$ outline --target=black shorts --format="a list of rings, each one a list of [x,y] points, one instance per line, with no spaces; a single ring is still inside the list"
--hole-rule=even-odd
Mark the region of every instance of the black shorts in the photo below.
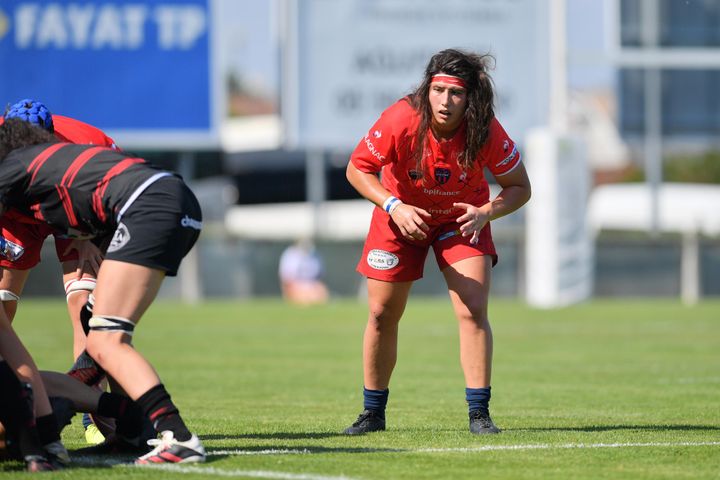
[[[198,239],[202,225],[202,216],[199,204],[194,194],[180,178],[174,176],[162,177],[150,185],[135,200],[123,214],[105,255],[106,259],[136,264],[165,271],[168,276],[175,276],[182,259],[190,250]]]

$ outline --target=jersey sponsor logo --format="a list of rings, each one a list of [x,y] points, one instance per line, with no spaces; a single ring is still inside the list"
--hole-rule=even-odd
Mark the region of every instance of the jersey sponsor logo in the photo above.
[[[451,170],[447,168],[435,168],[434,173],[435,180],[440,184],[444,184],[448,182],[451,176]]]
[[[517,155],[517,148],[518,147],[514,146],[510,154],[505,158],[498,163],[497,162],[496,167],[501,167],[506,165],[515,159]]]
[[[372,156],[376,158],[380,161],[384,161],[386,157],[376,150],[376,148],[372,142],[371,141],[368,135],[365,135],[364,140],[365,143],[369,151],[372,155]]]
[[[378,249],[372,249],[367,256],[367,263],[373,268],[379,270],[388,270],[396,267],[399,263],[399,258],[395,255],[386,251]]]
[[[459,191],[446,191],[439,189],[433,189],[423,188],[423,193],[427,195],[440,196],[454,196],[459,194]]]
[[[181,219],[181,223],[180,221],[182,227],[192,228],[197,230],[201,230],[202,228],[202,221],[199,221],[191,218],[187,215],[186,215]]]
[[[109,246],[107,250],[108,253],[117,251],[124,247],[130,240],[131,236],[128,229],[124,224],[125,223],[120,222],[114,234]]]
[[[428,212],[432,214],[443,215],[447,215],[457,210],[453,208],[449,208],[451,209],[428,209]]]

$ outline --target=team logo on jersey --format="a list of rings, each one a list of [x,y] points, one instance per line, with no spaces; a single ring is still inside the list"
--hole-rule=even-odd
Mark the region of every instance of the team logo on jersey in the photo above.
[[[448,168],[435,168],[434,173],[435,180],[440,184],[444,184],[448,182],[451,176],[451,170]]]
[[[380,137],[381,139],[382,135],[381,131],[377,130],[375,130],[373,134],[374,137],[379,139]]]
[[[503,144],[503,151],[506,152],[508,151],[509,145],[509,141],[507,140],[505,140]]]
[[[408,171],[408,173],[409,177],[413,180],[418,180],[424,177],[422,172],[415,169],[412,169]]]
[[[384,250],[376,249],[372,249],[368,254],[366,259],[369,266],[378,270],[388,270],[396,267],[399,263],[399,258],[395,255]]]
[[[107,250],[108,253],[117,251],[124,247],[130,240],[131,236],[126,226],[121,222],[118,226],[114,233],[113,237]]]

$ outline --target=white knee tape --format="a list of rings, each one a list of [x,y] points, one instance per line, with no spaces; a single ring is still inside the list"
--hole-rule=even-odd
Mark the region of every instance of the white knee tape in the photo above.
[[[20,297],[14,293],[8,290],[0,290],[0,301],[19,301]]]
[[[89,327],[91,331],[117,332],[121,332],[126,334],[132,336],[134,332],[135,324],[130,320],[122,317],[112,316],[93,316],[89,321]]]
[[[79,280],[70,280],[64,284],[67,300],[73,294],[82,291],[92,292],[96,285],[96,280],[93,278],[83,278]]]

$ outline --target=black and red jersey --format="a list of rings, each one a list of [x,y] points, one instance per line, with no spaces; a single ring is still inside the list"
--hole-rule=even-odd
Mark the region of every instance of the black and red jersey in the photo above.
[[[148,163],[144,160],[107,147],[66,143],[45,143],[12,151],[0,164],[0,202],[4,208],[15,208],[22,214],[47,223],[60,233],[72,238],[89,238],[112,232],[116,229],[118,212],[156,177],[170,174]]]

